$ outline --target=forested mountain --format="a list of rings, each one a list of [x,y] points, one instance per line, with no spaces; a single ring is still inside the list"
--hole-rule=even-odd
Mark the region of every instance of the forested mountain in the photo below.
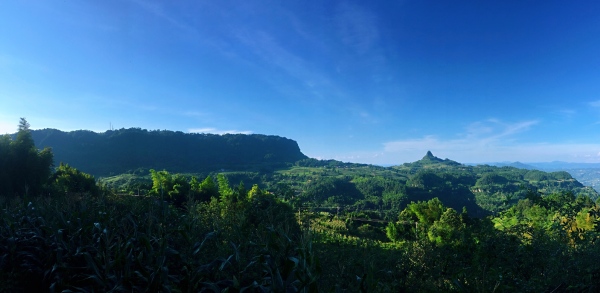
[[[548,172],[562,171],[566,171],[578,181],[593,188],[600,193],[600,163],[572,163],[555,161],[553,162],[531,163],[525,164],[518,162],[506,163],[490,163],[490,165],[502,167],[505,166],[509,166],[524,169],[535,169]]]
[[[575,195],[585,195],[596,201],[598,193],[591,188],[583,185],[566,172],[547,172],[509,167],[498,167],[486,165],[474,166],[464,165],[448,159],[441,159],[428,152],[420,161],[391,167],[384,167],[361,164],[344,163],[332,160],[305,159],[297,161],[293,166],[278,169],[273,172],[233,171],[221,172],[233,183],[243,182],[247,186],[257,185],[278,195],[296,207],[305,207],[351,211],[371,211],[377,214],[369,216],[388,220],[396,217],[399,211],[406,207],[410,202],[427,201],[437,197],[445,205],[459,211],[465,207],[471,216],[480,217],[504,211],[526,197],[528,193],[537,192],[544,194],[566,191],[571,192]],[[108,187],[121,193],[125,192],[143,194],[150,189],[151,184],[150,175],[146,174],[124,174],[99,180]],[[189,174],[188,177],[195,176],[201,179],[207,176],[215,176],[215,173],[206,172]]]
[[[501,167],[485,165],[471,166],[450,160],[438,158],[429,152],[419,161],[385,168],[371,165],[344,163],[333,160],[314,160],[303,155],[295,141],[277,136],[230,134],[224,135],[202,134],[188,134],[170,131],[149,131],[137,128],[101,132],[81,131],[64,132],[52,129],[39,130],[30,132],[38,148],[51,147],[54,154],[55,164],[62,162],[98,177],[108,177],[125,173],[129,174],[101,180],[111,188],[144,193],[148,189],[149,169],[166,170],[173,174],[182,173],[204,178],[209,174],[224,173],[235,183],[258,184],[262,188],[279,191],[284,187],[294,196],[291,202],[295,205],[353,208],[359,210],[380,210],[392,215],[413,201],[426,201],[437,197],[447,206],[460,211],[465,206],[472,216],[480,217],[505,210],[532,191],[548,194],[566,190],[578,195],[586,195],[595,201],[599,194],[591,188],[583,185],[565,171],[549,172],[524,169],[507,166]]]
[[[584,195],[596,200],[599,196],[597,192],[591,188],[585,186],[572,177],[569,173],[563,171],[549,172],[517,168],[508,166],[500,167],[486,165],[468,166],[447,159],[441,160],[428,152],[422,160],[393,167],[403,173],[407,174],[410,178],[407,184],[407,192],[412,195],[412,200],[427,200],[437,197],[445,204],[457,209],[461,203],[468,207],[476,203],[478,207],[488,212],[498,212],[506,209],[525,197],[528,192],[533,191],[548,194],[561,191],[570,191],[577,195]]]
[[[221,135],[188,133],[169,131],[152,131],[136,128],[112,130],[101,133],[81,130],[68,132],[53,129],[33,130],[32,135],[37,147],[41,149],[47,147],[52,148],[55,163],[64,162],[78,169],[96,176],[105,176],[124,173],[139,169],[165,169],[175,172],[196,172],[224,170],[267,170],[306,158],[295,141],[280,136],[232,134]]]

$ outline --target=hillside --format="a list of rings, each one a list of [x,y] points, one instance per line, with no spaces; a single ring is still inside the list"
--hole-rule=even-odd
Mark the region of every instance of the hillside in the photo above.
[[[555,162],[529,163],[525,164],[518,162],[490,163],[490,165],[501,167],[506,166],[514,167],[522,169],[535,169],[548,172],[566,171],[578,181],[587,186],[590,186],[600,193],[600,164],[596,163],[573,163],[554,161]]]
[[[124,173],[140,169],[145,172],[149,169],[167,169],[173,172],[199,172],[225,170],[268,170],[286,165],[305,158],[295,141],[280,136],[232,134],[219,135],[209,134],[197,134],[169,131],[150,131],[137,128],[130,128],[97,133],[85,130],[66,132],[54,129],[33,130],[32,135],[37,148],[51,147],[54,154],[55,164],[63,162],[98,177]]]
[[[235,135],[191,134],[169,131],[150,131],[134,128],[98,133],[87,131],[64,132],[52,129],[32,131],[32,135],[38,148],[52,147],[55,163],[64,162],[85,172],[103,178],[102,183],[115,190],[139,193],[149,189],[149,169],[166,170],[171,173],[194,175],[201,178],[217,172],[226,174],[233,183],[257,184],[269,190],[286,193],[295,205],[306,205],[316,207],[341,207],[358,210],[378,210],[382,217],[391,217],[412,201],[426,201],[437,197],[446,205],[457,210],[466,207],[471,215],[479,217],[505,210],[532,191],[548,194],[563,191],[570,191],[577,195],[586,195],[595,200],[599,197],[597,191],[585,186],[564,171],[550,172],[524,169],[507,166],[501,167],[485,165],[470,166],[448,159],[441,159],[428,152],[421,160],[396,166],[386,167],[310,159],[300,152],[299,146],[295,141],[277,136],[257,135]]]
[[[411,177],[407,183],[407,192],[414,198],[420,200],[428,200],[434,197],[438,197],[447,205],[453,206],[447,202],[461,202],[467,207],[475,202],[478,207],[488,212],[497,212],[505,210],[526,196],[529,191],[539,192],[543,194],[549,194],[562,191],[570,191],[577,195],[584,195],[596,200],[600,195],[592,188],[584,185],[575,179],[568,173],[563,171],[549,172],[525,169],[508,166],[499,167],[486,165],[468,166],[447,159],[443,160],[437,158],[429,152],[422,160],[397,166],[393,168]],[[454,204],[454,209],[458,206]]]
[[[459,211],[465,206],[471,216],[480,217],[506,210],[528,195],[532,191],[547,194],[564,191],[569,191],[576,195],[585,195],[596,201],[599,195],[596,191],[583,185],[565,172],[546,172],[508,167],[482,166],[469,166],[447,159],[439,159],[429,152],[420,161],[391,167],[384,167],[361,164],[344,163],[332,160],[303,159],[287,167],[278,169],[273,172],[263,173],[252,171],[237,171],[233,170],[222,172],[234,185],[243,182],[247,187],[255,184],[278,195],[288,201],[296,207],[331,208],[349,211],[371,211],[377,214],[371,216],[394,220],[400,211],[410,202],[426,201],[437,197],[447,206]],[[126,192],[143,194],[152,184],[148,173],[143,174],[124,174],[101,179],[102,183],[121,193]],[[204,178],[210,173],[205,172],[186,175]]]
[[[565,191],[569,191],[576,195],[588,196],[595,201],[599,196],[595,190],[582,184],[566,172],[547,172],[509,167],[498,167],[485,165],[475,166],[468,166],[452,160],[435,157],[430,151],[421,160],[393,167],[382,167],[366,165],[336,164],[331,161],[322,161],[320,167],[314,159],[308,168],[300,161],[294,167],[280,170],[270,176],[267,181],[252,183],[261,183],[268,187],[287,184],[293,188],[298,196],[294,198],[303,204],[327,206],[353,206],[359,208],[374,210],[389,210],[391,215],[411,202],[426,201],[437,197],[446,205],[459,211],[465,206],[471,216],[480,217],[505,210],[527,196],[530,191],[546,194]],[[238,182],[244,178],[236,178]]]

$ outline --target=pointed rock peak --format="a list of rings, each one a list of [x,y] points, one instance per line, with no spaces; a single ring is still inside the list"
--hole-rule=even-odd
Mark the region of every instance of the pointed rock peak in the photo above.
[[[434,156],[431,151],[428,151],[424,157],[423,156],[422,160],[427,161],[442,161],[442,160]]]
[[[431,151],[428,151],[424,157],[422,158],[421,162],[428,164],[439,163],[441,163],[445,161],[433,155]]]

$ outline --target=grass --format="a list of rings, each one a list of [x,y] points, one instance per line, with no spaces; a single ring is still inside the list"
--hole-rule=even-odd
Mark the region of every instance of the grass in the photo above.
[[[497,230],[483,221],[469,227],[464,240],[446,245],[434,244],[425,237],[413,241],[387,242],[368,237],[343,218],[322,212],[294,213],[290,207],[267,195],[235,202],[213,199],[209,202],[189,202],[182,208],[176,208],[155,198],[113,195],[94,197],[74,194],[49,197],[23,198],[0,198],[0,292],[303,292],[448,292],[553,291],[596,291],[600,287],[599,246],[592,241],[574,247],[542,233],[526,246],[516,237]]]
[[[72,195],[62,197],[2,200],[2,213],[0,217],[0,292],[23,291],[32,292],[196,292],[207,289],[219,292],[226,288],[266,288],[270,290],[289,288],[298,291],[309,288],[314,279],[300,280],[296,275],[306,276],[310,267],[303,258],[310,254],[302,251],[299,240],[287,235],[283,225],[276,226],[265,223],[242,229],[240,225],[253,225],[242,219],[248,215],[241,205],[227,206],[220,203],[190,203],[187,211],[177,209],[155,199],[140,197],[107,197],[91,198]]]

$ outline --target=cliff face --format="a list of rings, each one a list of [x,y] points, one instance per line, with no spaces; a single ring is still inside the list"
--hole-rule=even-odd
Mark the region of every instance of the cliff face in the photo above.
[[[278,136],[254,134],[250,135],[238,134],[215,135],[211,134],[193,134],[169,131],[149,131],[137,128],[131,128],[97,133],[85,130],[66,132],[54,129],[34,130],[32,135],[38,148],[51,147],[53,151],[55,164],[62,162],[96,176],[107,176],[111,174],[118,174],[138,169],[165,169],[172,172],[204,172],[225,169],[239,170],[269,168],[273,168],[307,158],[302,152],[295,141]]]

